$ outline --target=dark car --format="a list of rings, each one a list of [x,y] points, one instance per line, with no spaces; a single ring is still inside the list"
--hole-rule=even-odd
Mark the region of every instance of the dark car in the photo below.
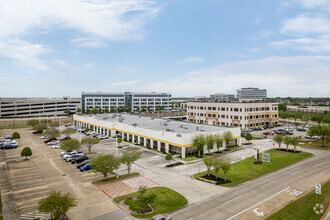
[[[13,149],[18,147],[18,144],[3,144],[1,147],[1,149]]]
[[[72,164],[77,163],[79,163],[83,161],[88,159],[88,157],[86,156],[81,156],[76,158],[75,158],[71,160],[71,162]]]
[[[45,140],[44,143],[47,143],[58,139],[56,138],[50,138],[52,139]]]
[[[65,137],[61,139],[60,140],[60,141],[69,140],[72,138],[70,137]]]
[[[79,170],[80,168],[81,167],[87,164],[87,163],[91,162],[91,159],[87,159],[89,160],[85,160],[79,163],[76,164],[78,165],[76,165]]]
[[[246,133],[241,133],[241,137],[246,137]]]
[[[90,170],[91,168],[89,163],[87,163],[87,164],[81,167],[80,166],[80,170],[81,172]]]
[[[32,134],[39,134],[43,133],[42,129],[41,131],[37,130],[38,131],[33,131]]]
[[[302,128],[298,128],[295,130],[300,131],[306,131],[306,129]]]

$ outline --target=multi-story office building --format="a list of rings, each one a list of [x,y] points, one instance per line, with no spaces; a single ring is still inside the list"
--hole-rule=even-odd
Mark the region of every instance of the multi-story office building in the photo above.
[[[24,117],[47,116],[53,116],[66,115],[65,110],[70,109],[72,113],[76,112],[77,108],[81,108],[81,98],[76,98],[64,97],[62,98],[0,98],[0,117]]]
[[[214,95],[210,95],[210,101],[213,102],[228,102],[235,101],[235,95],[233,94],[216,93],[215,93]]]
[[[230,103],[222,102],[187,102],[187,108],[188,122],[220,126],[229,126],[245,128],[249,128],[270,125],[274,125],[278,123],[278,103],[256,102],[228,102]]]
[[[110,110],[113,108],[123,107],[130,108],[134,111],[141,110],[156,111],[156,106],[162,106],[164,111],[171,111],[171,94],[167,93],[157,93],[153,92],[149,93],[127,92],[119,93],[97,92],[82,92],[82,105],[84,109],[99,108],[103,110],[107,108]]]
[[[260,99],[267,98],[267,90],[265,89],[254,88],[248,87],[250,88],[242,88],[239,90],[237,90],[237,98],[240,99]]]
[[[198,149],[193,144],[193,139],[196,135],[201,134],[207,135],[208,134],[222,134],[227,131],[231,131],[233,138],[228,144],[230,145],[241,145],[240,128],[229,128],[195,124],[147,117],[142,117],[126,114],[109,114],[87,115],[76,115],[74,117],[75,124],[82,127],[87,127],[95,132],[112,137],[120,136],[124,140],[153,149],[167,153],[177,154],[184,158],[188,155],[196,153]],[[210,152],[218,151],[215,143]],[[207,146],[204,146],[203,151],[204,153],[208,152]],[[221,150],[225,148],[226,143],[223,143]]]

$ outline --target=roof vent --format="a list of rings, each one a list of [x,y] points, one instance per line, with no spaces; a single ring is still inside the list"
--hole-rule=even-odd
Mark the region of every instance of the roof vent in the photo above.
[[[155,117],[151,117],[151,120],[155,119],[153,118]]]
[[[187,124],[185,127],[184,125],[184,129],[188,129],[188,128]]]
[[[160,124],[160,125],[167,126],[167,123],[165,121],[161,121]]]
[[[137,123],[133,123],[132,126],[137,126]]]

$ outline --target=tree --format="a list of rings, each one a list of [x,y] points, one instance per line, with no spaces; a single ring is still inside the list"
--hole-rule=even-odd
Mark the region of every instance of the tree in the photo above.
[[[47,129],[44,133],[44,135],[49,137],[51,138],[55,138],[60,137],[60,131],[57,129]]]
[[[222,147],[223,143],[223,136],[219,134],[218,134],[216,135],[215,136],[215,141],[216,143],[217,151],[220,152],[220,148]]]
[[[107,154],[109,155],[101,155],[91,161],[91,170],[96,173],[101,173],[104,177],[106,180],[108,173],[113,172],[113,171],[118,169],[120,165],[120,161],[117,157],[112,154]]]
[[[117,138],[117,142],[119,146],[118,146],[120,149],[120,144],[122,143],[123,139],[121,138]]]
[[[33,120],[28,120],[27,124],[33,127],[40,122],[36,119],[31,119]]]
[[[33,128],[34,130],[41,131],[45,130],[47,127],[46,123],[39,123],[33,126]]]
[[[283,104],[278,104],[278,110],[281,111],[287,111],[287,107],[285,103],[281,103]]]
[[[50,213],[51,217],[51,219],[59,219],[67,213],[69,209],[70,209],[76,206],[76,198],[72,195],[70,193],[66,193],[62,194],[61,192],[53,191],[52,191],[50,195],[46,198],[45,198],[40,201],[38,209],[39,209],[39,212],[46,213]]]
[[[61,149],[65,150],[63,151],[68,151],[77,150],[80,146],[80,144],[78,140],[76,139],[68,139],[70,140],[65,140],[60,142],[60,145]]]
[[[302,118],[302,114],[299,112],[294,113],[292,114],[292,118],[293,118],[295,122],[295,126],[297,127],[297,122],[296,121],[297,119],[301,119]]]
[[[20,139],[20,134],[18,132],[14,132],[12,135],[12,139]]]
[[[169,161],[169,165],[170,163],[173,158],[172,154],[171,153],[167,153],[165,157],[165,160]]]
[[[69,137],[73,134],[77,132],[75,129],[71,128],[67,128],[63,130],[62,133],[64,135],[67,137]]]
[[[128,174],[129,175],[130,175],[131,167],[134,162],[140,158],[141,154],[141,153],[136,150],[131,150],[133,151],[129,151],[123,152],[123,153],[120,159],[120,161],[121,163],[126,165],[127,166]]]
[[[203,148],[205,144],[205,139],[204,135],[200,134],[201,135],[197,135],[194,137],[192,143],[193,141],[193,146],[197,147],[198,153],[198,157],[202,157],[200,155],[200,151],[204,149]]]
[[[140,107],[138,105],[136,109],[138,113],[139,111],[140,113]]]
[[[225,182],[226,182],[227,178],[226,179],[227,175],[227,174],[231,167],[231,162],[229,158],[227,157],[225,158],[223,158],[221,168],[223,170]]]
[[[90,131],[90,128],[86,127],[85,129],[85,133],[86,132]]]
[[[24,156],[26,160],[28,156],[29,158],[32,154],[32,150],[28,147],[27,147],[23,148],[23,150],[21,151],[21,155],[23,158]]]
[[[132,107],[128,107],[127,110],[127,112],[132,112]]]
[[[314,125],[310,127],[309,126],[308,135],[311,136],[320,136],[322,140],[322,146],[325,147],[325,143],[327,142],[327,136],[329,139],[330,135],[330,126],[329,124],[327,125]]]
[[[87,108],[86,113],[89,114],[91,113],[91,109],[89,108]]]
[[[69,115],[70,115],[71,111],[68,107],[64,112],[65,113]]]
[[[218,175],[222,165],[223,161],[223,159],[219,157],[215,157],[212,161],[212,166],[214,170],[216,178],[217,179],[218,179]]]
[[[91,114],[95,114],[99,113],[99,109],[98,109],[94,107],[95,108],[92,108],[91,112],[93,113]]]
[[[320,125],[323,120],[324,116],[325,115],[319,114],[315,114],[311,117],[311,121],[312,121],[316,122]]]
[[[76,112],[79,113],[83,112],[82,111],[82,109],[81,108],[77,108]]]
[[[306,122],[305,126],[306,125],[307,125],[309,121],[310,121],[312,116],[309,114],[304,114],[302,117],[302,121]]]
[[[211,166],[212,168],[214,156],[209,156],[204,158],[203,157],[203,161],[205,165],[207,167],[207,171],[209,177],[210,176]]]
[[[294,153],[296,151],[296,147],[299,143],[299,141],[298,137],[295,136],[291,138],[291,142],[290,142],[294,147]]]
[[[247,133],[245,137],[245,138],[248,142],[249,143],[251,142],[249,141],[253,139],[253,138],[251,134],[252,133]]]
[[[109,107],[105,107],[105,108],[104,112],[107,113],[109,113]]]
[[[283,118],[284,119],[284,123],[285,123],[285,119],[289,117],[289,112],[283,111],[279,111],[279,118]]]
[[[51,122],[51,121],[48,123],[49,127],[54,128],[55,128],[59,126],[59,122]]]
[[[287,150],[288,152],[288,148],[291,143],[292,138],[290,137],[292,136],[286,135],[283,137],[283,143],[286,144]]]
[[[210,134],[208,134],[205,138],[205,144],[207,145],[208,153],[209,154],[210,154],[210,150],[212,149],[215,142],[215,140],[214,135]]]
[[[91,150],[93,146],[94,145],[98,144],[100,141],[100,140],[96,138],[86,137],[81,140],[81,145],[83,145],[87,147],[89,153],[91,153]]]
[[[283,135],[275,135],[274,137],[274,141],[278,144],[279,148],[280,151],[281,145],[283,142]]]
[[[229,143],[232,139],[233,136],[231,131],[226,131],[224,134],[224,138],[226,146],[226,150],[229,150]]]

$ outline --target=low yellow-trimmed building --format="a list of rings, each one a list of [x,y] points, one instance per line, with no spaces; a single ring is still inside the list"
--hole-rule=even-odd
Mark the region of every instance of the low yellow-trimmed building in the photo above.
[[[233,140],[228,144],[233,145],[241,145],[240,128],[235,128],[212,126],[161,119],[157,118],[143,117],[126,114],[107,114],[85,115],[80,115],[74,114],[74,121],[77,126],[90,128],[94,132],[115,138],[117,134],[126,141],[161,151],[165,153],[170,153],[177,154],[184,158],[188,155],[196,153],[197,148],[192,145],[192,138],[198,134],[222,134],[227,131],[231,132],[233,136]],[[218,151],[215,144],[210,152]],[[204,153],[208,152],[206,145],[203,149]],[[225,142],[221,148],[225,149]]]

